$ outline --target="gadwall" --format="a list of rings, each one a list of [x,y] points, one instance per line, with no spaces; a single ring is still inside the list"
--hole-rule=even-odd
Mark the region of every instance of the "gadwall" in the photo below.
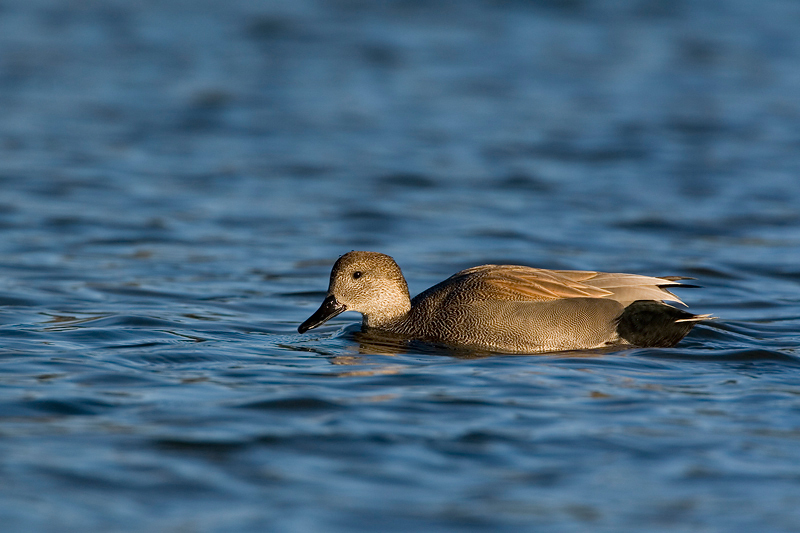
[[[510,353],[531,353],[594,348],[612,345],[631,345],[645,347],[666,347],[675,345],[688,334],[696,322],[713,318],[709,315],[694,315],[663,303],[667,300],[685,304],[665,287],[684,286],[678,277],[651,277],[632,274],[552,270],[510,265],[483,265],[463,270],[411,299],[405,279],[398,265],[390,256],[376,252],[354,251],[340,257],[333,266],[327,296],[318,310],[297,328],[300,334],[319,326],[344,311],[357,311],[363,314],[362,330],[373,329],[401,335],[409,338],[455,346]]]

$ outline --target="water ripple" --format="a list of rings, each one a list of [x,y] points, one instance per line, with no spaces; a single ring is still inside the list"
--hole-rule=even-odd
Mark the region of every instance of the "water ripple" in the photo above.
[[[0,16],[0,188],[0,513],[3,532],[222,531],[794,531],[800,529],[798,428],[800,424],[800,261],[797,171],[798,9],[792,2],[729,0],[722,10],[691,2],[320,2],[282,3],[225,2],[85,3],[7,0]],[[694,277],[701,288],[681,293],[693,312],[717,315],[671,349],[614,348],[531,355],[498,355],[358,331],[361,318],[350,312],[303,336],[295,329],[324,298],[331,264],[344,252],[364,247],[395,256],[415,294],[465,267],[492,262]]]

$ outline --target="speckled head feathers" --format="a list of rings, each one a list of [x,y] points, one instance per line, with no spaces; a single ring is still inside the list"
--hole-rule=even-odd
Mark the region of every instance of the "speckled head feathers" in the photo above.
[[[410,309],[410,298],[407,285],[399,266],[390,256],[376,252],[360,251],[352,251],[340,257],[333,266],[326,299],[319,311],[306,321],[300,328],[304,331],[318,326],[342,312],[348,310],[360,312],[364,318],[364,325],[368,327],[380,327],[408,313]]]

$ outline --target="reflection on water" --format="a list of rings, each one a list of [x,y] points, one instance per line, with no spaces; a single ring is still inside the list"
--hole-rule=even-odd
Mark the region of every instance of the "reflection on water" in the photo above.
[[[498,356],[498,353],[475,348],[451,346],[408,339],[401,336],[388,332],[372,330],[361,331],[357,325],[346,329],[344,337],[348,339],[352,338],[354,342],[353,346],[358,348],[358,353],[366,355],[384,355],[389,356],[412,353],[436,356],[445,356],[460,359],[477,359]],[[626,348],[614,347],[608,347],[589,350],[576,350],[545,354],[551,357],[600,357],[608,353],[618,353]],[[522,354],[526,357],[535,357],[535,354],[531,355]]]
[[[797,144],[800,44],[800,6],[786,1],[698,3],[639,0],[562,2],[246,2],[73,3],[9,0],[0,8],[0,465],[2,532],[125,531],[791,531],[800,529],[799,464],[800,228]],[[489,263],[695,277],[702,287],[684,295],[693,311],[722,317],[696,327],[677,347],[666,349],[608,349],[527,356],[482,353],[360,332],[359,317],[347,313],[303,337],[295,329],[320,303],[334,259],[352,249],[376,250],[396,257],[415,294],[465,267]]]

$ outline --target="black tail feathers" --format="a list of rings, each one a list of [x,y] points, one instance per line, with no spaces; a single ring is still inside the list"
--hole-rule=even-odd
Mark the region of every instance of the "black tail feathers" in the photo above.
[[[645,347],[670,347],[675,345],[686,336],[697,322],[712,318],[708,315],[695,315],[660,302],[652,300],[639,300],[628,305],[618,319],[617,332],[626,341],[636,346]]]

